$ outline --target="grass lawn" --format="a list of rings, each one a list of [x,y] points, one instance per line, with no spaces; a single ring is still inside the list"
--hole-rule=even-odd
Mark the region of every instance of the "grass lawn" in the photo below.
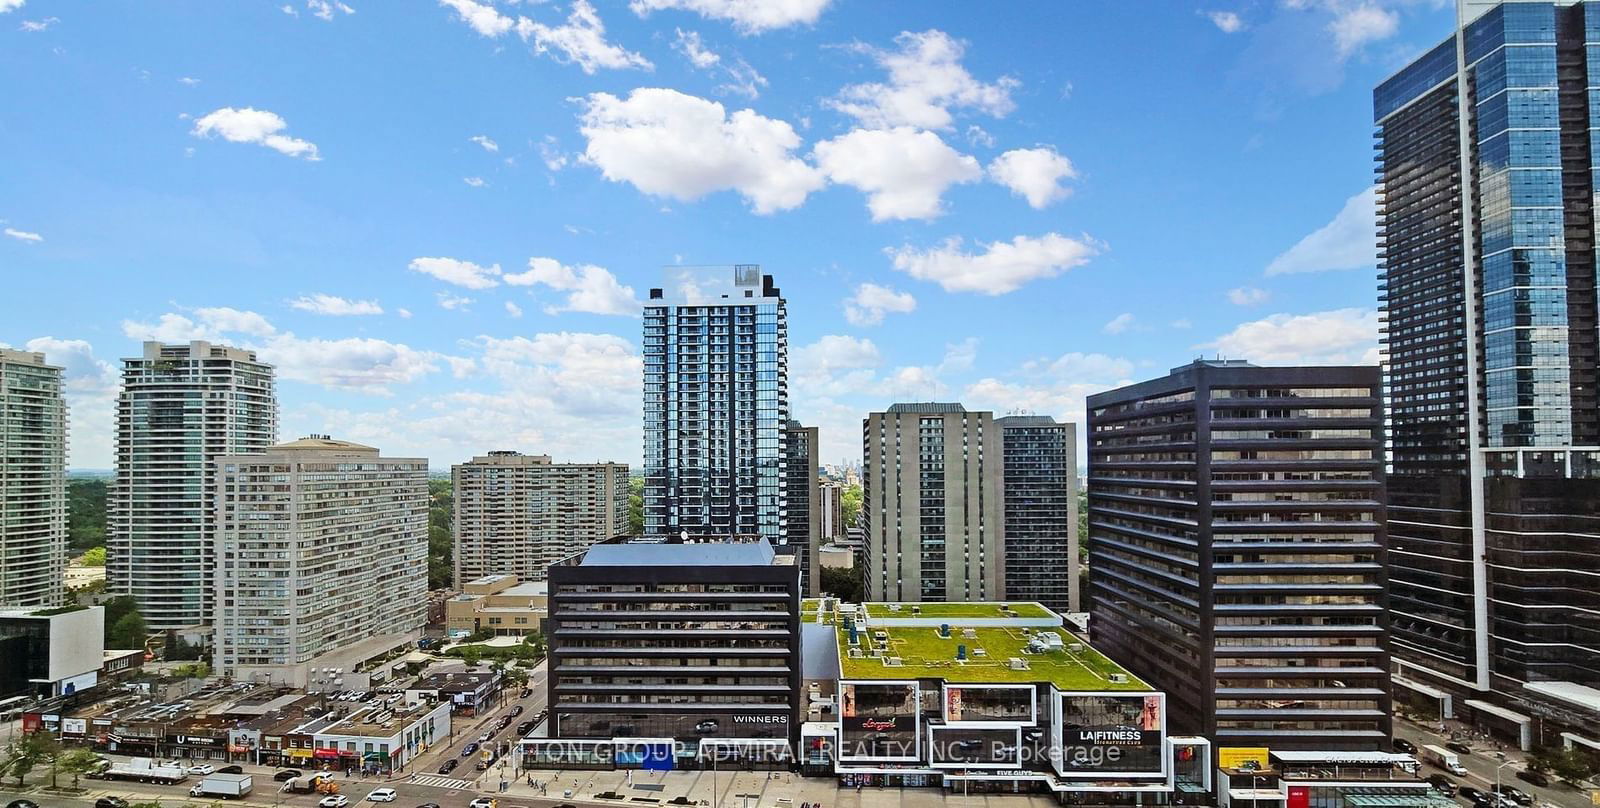
[[[838,639],[843,677],[864,679],[941,678],[954,683],[1008,683],[1051,682],[1063,690],[1149,691],[1151,687],[1130,674],[1128,683],[1111,683],[1108,674],[1128,672],[1088,646],[1078,652],[1063,650],[1039,654],[1022,653],[1029,641],[1019,628],[976,628],[976,639],[965,639],[961,627],[953,628],[949,638],[940,637],[936,627],[895,627],[887,629],[889,635],[887,655],[902,658],[902,666],[886,666],[881,659],[848,657],[848,631],[839,630]],[[1012,670],[1008,663],[1013,656],[1029,661],[1029,670]],[[967,661],[959,663],[954,659],[959,645],[966,645]],[[1067,631],[1057,629],[1067,643],[1079,641]],[[986,652],[984,657],[974,657],[974,650],[981,648]]]

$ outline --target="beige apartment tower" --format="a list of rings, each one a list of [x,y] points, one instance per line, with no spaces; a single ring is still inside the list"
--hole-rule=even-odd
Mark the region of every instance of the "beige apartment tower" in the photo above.
[[[0,349],[0,608],[56,607],[62,601],[67,540],[67,500],[65,474],[67,451],[67,409],[62,396],[62,368],[48,365],[43,353]]]
[[[460,591],[465,583],[491,574],[511,574],[523,581],[544,581],[546,567],[595,543],[627,532],[628,465],[620,463],[554,463],[547,455],[526,455],[513,451],[496,451],[452,467],[454,503],[454,588]]]
[[[426,459],[384,457],[374,448],[314,435],[257,453],[217,457],[216,602],[215,666],[218,673],[240,679],[303,687],[325,669],[344,671],[418,638],[427,618],[427,547],[429,498]]]
[[[866,529],[862,558],[867,601],[983,601],[1004,599],[1002,437],[992,413],[968,411],[958,403],[899,403],[865,418],[863,432],[863,509]]]

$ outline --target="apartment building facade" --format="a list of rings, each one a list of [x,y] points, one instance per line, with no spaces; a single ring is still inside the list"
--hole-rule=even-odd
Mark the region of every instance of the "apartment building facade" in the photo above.
[[[53,607],[62,603],[68,539],[66,476],[68,421],[62,386],[62,368],[47,364],[44,353],[0,349],[0,608],[16,609]]]
[[[452,467],[454,507],[453,519],[454,589],[462,590],[466,582],[490,575],[512,575],[523,581],[541,581],[548,566],[591,545],[627,532],[628,465],[620,463],[552,463],[550,456],[496,450]]]

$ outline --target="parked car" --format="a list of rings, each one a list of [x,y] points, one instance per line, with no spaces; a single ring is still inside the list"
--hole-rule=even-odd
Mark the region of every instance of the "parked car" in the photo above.
[[[1475,801],[1481,797],[1486,798],[1490,796],[1483,791],[1468,785],[1462,785],[1458,787],[1457,796],[1464,799]]]
[[[510,711],[510,716],[515,717],[520,716],[524,712],[525,708],[521,704],[513,706],[513,707]]]
[[[1524,806],[1531,805],[1533,801],[1531,796],[1517,788],[1508,784],[1501,784],[1493,787],[1493,790],[1502,797],[1509,799],[1519,805]]]
[[[186,770],[188,774],[201,776],[213,774],[216,768],[211,765],[202,763],[189,766]]]
[[[108,796],[97,799],[94,804],[95,808],[128,808],[129,803],[124,798],[113,796]]]
[[[445,759],[438,770],[438,774],[448,774],[456,768],[460,761],[456,758]]]
[[[366,800],[373,802],[392,802],[396,800],[398,795],[394,788],[377,788],[367,794]]]
[[[218,769],[216,773],[225,774],[240,774],[244,773],[242,766],[236,765],[229,765]]]
[[[1444,745],[1446,749],[1461,755],[1470,755],[1472,751],[1468,745],[1460,742],[1449,742]]]
[[[526,736],[536,724],[530,720],[519,723],[516,730],[518,736]]]
[[[481,797],[473,800],[469,803],[469,808],[494,808],[495,802],[492,798]]]
[[[436,803],[429,802],[418,805],[416,808],[440,808],[440,806]]]
[[[294,778],[304,776],[300,770],[290,769],[277,772],[273,777],[274,781],[283,782]]]
[[[532,688],[523,688],[521,692],[520,698],[527,698],[532,695]]]
[[[1416,745],[1406,740],[1396,737],[1393,741],[1393,747],[1396,752],[1406,754],[1414,755],[1417,751]]]
[[[30,800],[24,799],[18,799],[7,803],[6,808],[41,808],[38,804]]]
[[[323,797],[318,803],[319,808],[346,808],[349,804],[349,798],[343,795],[334,794]]]
[[[1425,780],[1436,789],[1448,796],[1455,796],[1458,790],[1457,785],[1449,778],[1442,774],[1431,774]]]
[[[1536,786],[1547,787],[1550,785],[1550,779],[1542,773],[1529,770],[1520,770],[1515,773],[1517,778]]]

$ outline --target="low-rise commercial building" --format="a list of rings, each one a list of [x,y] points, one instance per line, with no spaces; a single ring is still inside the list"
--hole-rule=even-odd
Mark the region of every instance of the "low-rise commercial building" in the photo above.
[[[451,704],[454,711],[466,716],[472,716],[492,703],[496,697],[503,677],[494,671],[474,672],[464,671],[435,673],[416,682],[406,688],[404,692],[404,702],[408,705],[430,702]]]
[[[104,607],[67,607],[62,609],[28,610],[0,610],[0,699],[23,697],[48,698],[72,694],[97,685],[103,660]]]
[[[313,732],[314,747],[311,754],[315,761],[337,761],[340,769],[360,769],[378,772],[401,770],[417,756],[451,737],[452,703],[397,703],[390,705],[375,705],[343,717]]]
[[[516,575],[495,573],[465,583],[463,592],[445,601],[445,625],[450,635],[459,636],[487,629],[497,636],[522,636],[534,631],[543,632],[548,612],[548,583],[544,581],[520,581]]]
[[[802,737],[803,769],[813,773],[830,768],[844,786],[941,787],[963,793],[1043,793],[1073,805],[1154,805],[1185,801],[1204,792],[1204,783],[1178,781],[1204,774],[1198,767],[1174,765],[1177,760],[1209,759],[1209,745],[1203,738],[1171,738],[1167,732],[1166,697],[1064,629],[1061,617],[1038,603],[844,604],[827,599],[808,602],[807,623],[832,627],[838,666],[834,719],[808,723]]]
[[[800,574],[794,558],[764,540],[733,543],[603,543],[550,568],[549,720],[544,736],[523,741],[523,758],[526,768],[608,768],[652,760],[655,767],[708,768],[714,765],[789,768],[800,720]]]
[[[1221,808],[1319,808],[1326,806],[1357,808],[1455,808],[1456,802],[1435,789],[1420,776],[1416,760],[1409,755],[1388,752],[1271,750],[1264,748],[1220,748],[1219,760],[1236,765],[1220,765],[1217,771],[1217,805]]]

